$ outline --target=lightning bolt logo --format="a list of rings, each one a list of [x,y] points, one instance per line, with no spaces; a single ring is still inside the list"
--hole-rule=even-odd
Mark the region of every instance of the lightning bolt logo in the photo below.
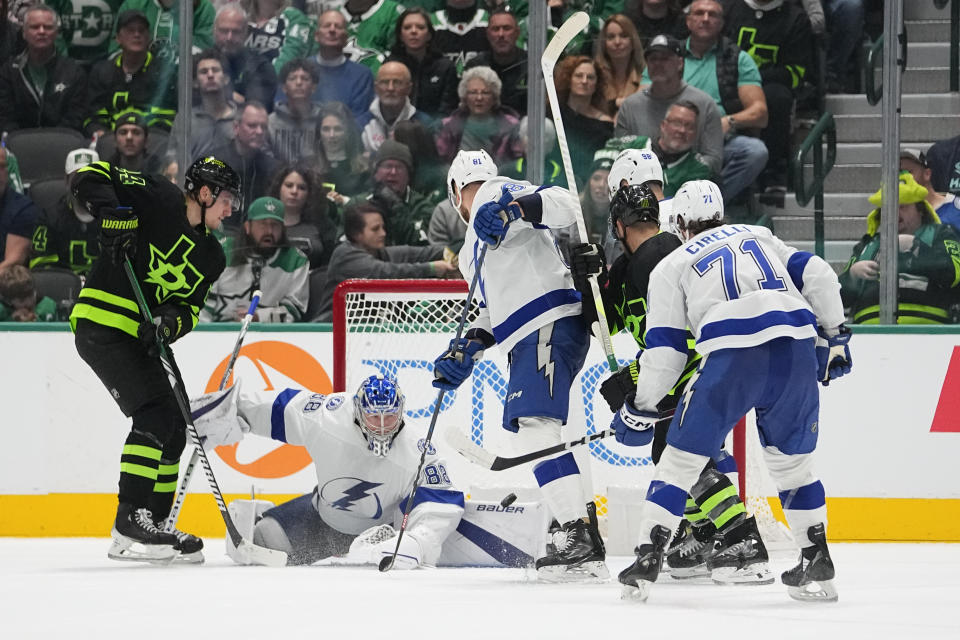
[[[342,491],[345,496],[331,503],[331,506],[337,509],[345,511],[349,511],[353,504],[372,495],[376,502],[376,512],[371,519],[379,519],[383,513],[381,504],[377,495],[368,492],[383,484],[358,480],[357,484]]]
[[[552,345],[540,343],[537,347],[537,365],[538,371],[543,369],[543,375],[548,381],[550,398],[553,398],[554,374],[555,363],[552,360]]]

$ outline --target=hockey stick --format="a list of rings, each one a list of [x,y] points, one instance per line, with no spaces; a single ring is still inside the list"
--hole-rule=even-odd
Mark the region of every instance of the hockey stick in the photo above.
[[[192,475],[199,459],[199,452],[195,447],[186,468],[173,505],[164,525],[164,531],[171,532],[175,529],[176,522],[183,504]],[[249,307],[243,319],[240,331],[226,369],[218,388],[221,392],[225,388],[238,357],[244,338],[260,300],[262,292],[258,289],[253,292],[253,296]]]
[[[156,342],[161,362],[164,368],[188,432],[197,450],[211,490],[224,521],[227,531],[239,554],[253,564],[272,566],[286,566],[287,556],[285,552],[255,545],[242,537],[228,512],[221,492],[214,475],[208,458],[202,446],[202,442],[192,420],[187,397],[182,380],[173,365],[164,343],[158,338]],[[152,323],[153,319],[132,266],[130,259],[126,258],[124,262],[124,269],[145,322]]]
[[[576,440],[562,443],[514,457],[503,457],[495,454],[474,443],[468,435],[461,430],[457,429],[448,432],[446,436],[447,443],[471,462],[491,471],[499,471],[511,468],[578,446],[616,434],[613,428],[585,436]],[[674,416],[674,410],[669,410],[661,413],[661,419],[666,419]]]
[[[573,14],[562,24],[546,47],[541,58],[541,65],[550,106],[569,191],[573,195],[576,202],[576,221],[578,233],[582,243],[588,239],[571,160],[554,79],[554,69],[561,55],[570,43],[589,23],[589,15],[581,11]],[[605,311],[596,276],[590,276],[589,281],[599,326],[598,334],[610,371],[616,372],[619,367],[614,353]]]
[[[384,572],[389,571],[394,565],[413,505],[415,494],[420,482],[420,476],[435,428],[446,389],[440,389],[433,412],[430,424],[421,449],[421,458],[414,479],[414,483],[405,505],[403,517],[397,536],[396,546],[392,555],[382,558],[379,564],[379,571]],[[466,298],[454,341],[454,344],[458,343],[463,333],[467,320],[471,303],[479,280],[481,268],[487,251],[490,245],[484,243],[475,264],[475,272]]]

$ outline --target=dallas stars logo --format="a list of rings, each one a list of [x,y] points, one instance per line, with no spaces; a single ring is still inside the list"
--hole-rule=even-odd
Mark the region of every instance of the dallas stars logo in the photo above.
[[[161,304],[171,297],[189,298],[202,280],[202,274],[188,261],[188,256],[196,244],[181,234],[177,242],[167,253],[163,253],[150,243],[150,261],[145,282],[156,285],[156,301]]]

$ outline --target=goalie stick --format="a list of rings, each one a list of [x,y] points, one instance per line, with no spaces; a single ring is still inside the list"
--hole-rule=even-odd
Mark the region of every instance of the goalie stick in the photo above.
[[[563,165],[569,190],[576,200],[576,222],[578,234],[583,243],[588,239],[565,132],[554,77],[554,68],[565,49],[570,43],[589,23],[589,15],[581,11],[573,14],[561,25],[543,52],[541,59],[541,65]],[[605,311],[596,275],[592,275],[588,279],[598,320],[598,328],[597,335],[601,343],[610,371],[615,372],[619,369],[614,353]]]
[[[420,482],[420,476],[425,460],[426,454],[429,449],[446,390],[441,388],[438,394],[432,415],[430,424],[421,448],[421,458],[414,479],[414,483],[409,496],[406,502],[400,527],[397,532],[397,540],[393,555],[383,557],[379,564],[379,571],[384,572],[389,571],[394,565],[413,505],[415,494]],[[484,243],[475,264],[475,272],[469,288],[454,340],[452,344],[457,344],[461,338],[468,318],[470,306],[480,277],[481,268],[490,245]]]
[[[579,439],[555,445],[539,450],[513,457],[503,457],[495,454],[474,443],[470,437],[460,429],[448,431],[445,438],[447,443],[468,460],[486,469],[493,471],[499,471],[511,468],[578,446],[616,434],[614,430],[610,429],[587,435]],[[669,410],[661,414],[661,419],[671,418],[674,414],[674,410]]]
[[[188,432],[196,448],[211,490],[224,521],[227,531],[239,554],[253,564],[279,567],[286,565],[288,555],[284,552],[256,545],[244,539],[227,511],[226,505],[198,433],[193,423],[189,407],[189,403],[182,380],[172,361],[165,344],[158,337],[156,343],[161,361]],[[124,268],[143,318],[145,322],[152,323],[153,319],[129,257],[124,260]]]
[[[167,532],[173,532],[188,489],[189,484],[199,459],[199,451],[194,448],[178,490],[173,506],[165,522],[163,530]],[[242,321],[241,328],[227,366],[218,388],[221,392],[225,387],[230,377],[246,334],[262,295],[261,291],[257,289],[253,293],[250,305]],[[259,285],[259,277],[255,277],[256,284]]]

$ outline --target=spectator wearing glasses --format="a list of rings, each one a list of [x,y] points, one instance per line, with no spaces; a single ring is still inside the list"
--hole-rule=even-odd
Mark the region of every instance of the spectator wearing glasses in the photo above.
[[[693,180],[711,179],[712,175],[710,168],[700,157],[693,145],[697,128],[699,109],[692,101],[679,101],[671,106],[660,126],[660,135],[652,144],[652,148],[659,158],[664,171],[663,195],[672,198],[683,183]]]

